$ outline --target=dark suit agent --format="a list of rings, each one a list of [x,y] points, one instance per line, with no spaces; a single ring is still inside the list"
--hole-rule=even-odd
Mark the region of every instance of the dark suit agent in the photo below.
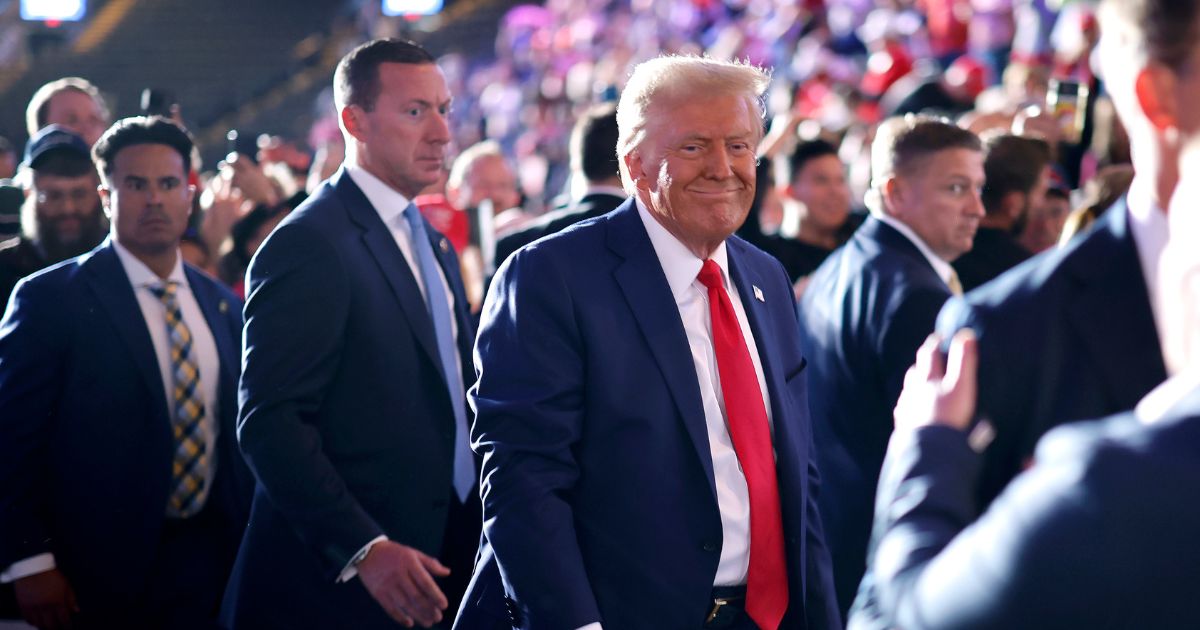
[[[809,364],[808,381],[817,457],[824,483],[820,507],[825,520],[841,611],[849,609],[864,569],[876,485],[892,423],[891,414],[901,388],[903,376],[922,340],[933,331],[936,317],[956,281],[950,262],[969,249],[983,210],[978,196],[984,180],[980,142],[974,134],[938,120],[910,116],[884,121],[872,146],[872,214],[854,236],[814,273],[800,304],[800,325]]]
[[[939,318],[938,331],[947,337],[964,325],[977,331],[981,353],[979,414],[989,419],[996,433],[981,480],[981,499],[986,503],[1026,464],[1039,437],[1056,424],[1126,411],[1166,377],[1159,342],[1155,301],[1159,259],[1166,236],[1166,216],[1161,210],[1179,178],[1173,163],[1163,162],[1177,151],[1176,131],[1189,121],[1179,110],[1191,111],[1194,104],[1161,85],[1158,77],[1168,77],[1177,84],[1191,79],[1190,69],[1177,56],[1196,47],[1190,29],[1193,4],[1139,0],[1126,9],[1113,2],[1104,12],[1112,32],[1129,32],[1130,36],[1105,38],[1099,48],[1109,91],[1124,125],[1129,129],[1137,173],[1126,198],[1112,207],[1086,232],[1061,249],[1041,255],[1006,274],[992,284],[949,303]],[[1177,38],[1142,46],[1142,33],[1161,33]]]
[[[470,395],[477,412],[474,437],[484,460],[485,543],[455,628],[589,629],[740,628],[839,628],[816,500],[817,481],[807,416],[803,369],[790,284],[778,262],[731,235],[746,217],[754,192],[755,147],[763,135],[758,99],[768,79],[758,68],[691,57],[661,57],[638,65],[625,89],[619,110],[623,180],[634,197],[608,215],[584,222],[516,252],[501,268],[485,307],[476,356],[480,380]]]
[[[251,516],[226,597],[226,621],[236,628],[393,628],[398,623],[436,626],[464,589],[479,540],[478,474],[469,448],[464,383],[470,382],[466,362],[473,335],[455,254],[448,241],[430,227],[410,200],[440,177],[450,136],[447,119],[451,98],[444,77],[427,51],[410,42],[388,39],[363,43],[340,61],[333,85],[347,147],[346,165],[273,231],[249,266],[239,437],[241,448],[258,481]]]
[[[538,239],[558,232],[578,222],[601,216],[613,210],[627,198],[621,185],[616,149],[618,134],[615,103],[594,105],[577,121],[572,133],[569,145],[572,181],[584,183],[583,192],[565,207],[542,216],[519,230],[497,239],[494,262],[496,268],[518,249]]]
[[[837,148],[824,140],[812,140],[798,143],[788,156],[780,162],[777,177],[783,208],[783,221],[778,233],[766,236],[766,250],[781,261],[793,284],[811,274],[845,239],[843,229],[850,216],[851,206],[850,191],[846,181],[845,168],[838,156]]]
[[[177,249],[192,207],[193,188],[186,183],[193,143],[183,129],[163,118],[130,118],[118,122],[103,135],[93,151],[102,178],[101,197],[112,222],[112,236],[95,250],[29,277],[18,285],[0,328],[0,565],[4,581],[15,580],[16,596],[26,620],[39,627],[128,628],[212,628],[245,520],[251,482],[234,442],[241,321],[237,299],[208,276],[183,263]]]
[[[1002,134],[986,140],[984,166],[985,182],[981,197],[986,214],[979,226],[972,249],[954,261],[953,266],[965,291],[969,291],[989,281],[1029,258],[1032,254],[1016,239],[1032,208],[1040,207],[1044,203],[1051,176],[1051,151],[1048,144],[1038,139]]]
[[[934,337],[921,348],[896,410],[897,425],[881,480],[872,562],[878,606],[891,629],[1192,628],[1200,626],[1200,613],[1194,603],[1194,587],[1200,580],[1200,548],[1195,543],[1200,510],[1193,498],[1200,492],[1200,335],[1200,284],[1200,252],[1194,245],[1200,225],[1197,185],[1189,177],[1175,193],[1159,282],[1165,351],[1172,377],[1141,400],[1135,410],[1102,421],[1078,423],[1053,430],[1038,444],[1035,466],[1016,478],[979,518],[973,495],[984,460],[978,451],[987,446],[970,432],[976,399],[978,348],[970,331],[960,331],[951,343],[948,360],[942,358]],[[1193,120],[1180,127],[1193,174],[1200,152]],[[1200,96],[1200,78],[1191,70],[1181,92]],[[1188,10],[1192,29],[1198,24],[1194,6]],[[1189,64],[1200,59],[1193,51]]]
[[[26,196],[21,211],[22,234],[0,243],[0,303],[6,304],[15,286],[20,279],[46,267],[87,252],[95,247],[105,238],[106,224],[96,189],[99,180],[89,153],[89,146],[77,135],[57,125],[51,125],[36,133],[27,143],[19,177]]]

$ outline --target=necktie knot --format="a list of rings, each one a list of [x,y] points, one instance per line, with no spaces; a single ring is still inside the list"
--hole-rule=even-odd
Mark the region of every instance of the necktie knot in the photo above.
[[[173,281],[164,281],[163,283],[150,286],[149,289],[156,297],[165,302],[169,302],[174,301],[178,288],[178,284]]]
[[[711,259],[707,259],[703,264],[697,278],[704,286],[710,290],[721,288],[723,289],[724,285],[720,268],[716,262]]]

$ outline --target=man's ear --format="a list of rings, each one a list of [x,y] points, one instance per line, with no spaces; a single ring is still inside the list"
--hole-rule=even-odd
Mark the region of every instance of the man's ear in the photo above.
[[[102,209],[106,217],[111,219],[112,215],[111,208],[110,209],[111,201],[110,196],[111,192],[107,185],[102,181],[97,187],[97,191],[100,197]]]
[[[364,128],[368,123],[366,119],[366,112],[360,107],[356,105],[346,105],[339,110],[339,115],[343,128],[353,137],[358,140],[362,140],[364,135]]]
[[[644,163],[641,155],[638,149],[634,149],[628,153],[622,158],[629,174],[631,180],[639,187],[647,178],[644,168]]]
[[[1029,195],[1020,191],[1008,191],[1001,200],[1001,206],[1003,215],[1014,221],[1020,220],[1029,200]]]
[[[1161,132],[1175,128],[1177,124],[1177,104],[1173,97],[1175,91],[1177,79],[1174,73],[1160,63],[1150,62],[1139,71],[1135,79],[1135,94],[1138,105],[1146,117],[1156,129]]]
[[[889,216],[896,216],[895,208],[903,207],[908,192],[906,187],[902,181],[897,177],[893,175],[885,180],[880,188],[881,199],[882,207],[879,209]],[[889,211],[890,208],[894,209]]]

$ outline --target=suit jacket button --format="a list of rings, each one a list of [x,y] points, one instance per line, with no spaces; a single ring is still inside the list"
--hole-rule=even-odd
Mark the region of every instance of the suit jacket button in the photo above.
[[[720,547],[719,545],[713,542],[709,541],[702,544],[702,550],[706,552],[715,552],[719,551]]]

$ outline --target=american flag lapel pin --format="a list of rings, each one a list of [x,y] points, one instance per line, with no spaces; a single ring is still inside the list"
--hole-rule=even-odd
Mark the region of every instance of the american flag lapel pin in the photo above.
[[[225,314],[228,312],[229,308],[228,302],[225,300],[220,300],[218,305],[218,309],[221,314]]]
[[[761,302],[765,303],[764,295],[762,291],[758,286],[752,285],[753,292],[756,299]]]
[[[440,250],[444,253],[449,253],[449,245],[447,239],[442,238],[439,243]]]

